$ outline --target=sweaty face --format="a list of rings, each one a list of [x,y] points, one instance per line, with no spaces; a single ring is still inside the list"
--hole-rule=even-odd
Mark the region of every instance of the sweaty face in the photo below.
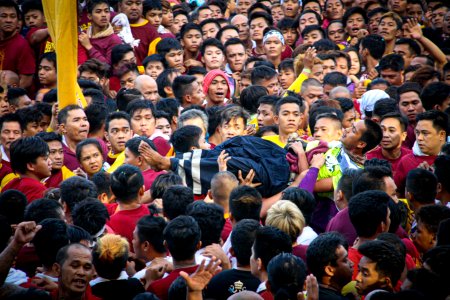
[[[266,39],[264,43],[264,50],[267,57],[271,59],[276,59],[281,57],[281,55],[285,48],[281,41],[276,37],[271,37],[267,39]]]
[[[438,130],[433,127],[433,122],[429,120],[422,120],[417,123],[415,130],[416,140],[420,149],[424,154],[429,155],[435,155],[439,154],[443,144],[445,143],[445,130]]]
[[[124,13],[127,17],[130,23],[132,24],[137,23],[140,19],[142,15],[143,11],[143,1],[139,0],[125,0],[119,2],[119,6],[120,12]]]
[[[219,133],[222,139],[222,141],[225,141],[232,138],[236,136],[240,136],[245,135],[245,126],[243,118],[232,118],[228,123],[224,123],[222,124],[218,127]]]
[[[342,133],[341,124],[337,124],[338,122],[337,121],[326,118],[320,118],[316,123],[314,127],[314,138],[321,141],[330,142],[339,140],[342,135]]]
[[[218,48],[214,46],[208,46],[210,47],[206,47],[204,55],[202,58],[205,64],[207,70],[209,70],[220,69],[223,64],[225,59],[224,54],[221,49]]]
[[[77,294],[81,295],[85,292],[87,287],[95,272],[92,262],[92,256],[90,250],[86,248],[76,247],[78,246],[73,246],[68,249],[67,258],[61,267],[59,282],[65,290],[69,291],[72,294]]]
[[[89,144],[82,147],[80,159],[80,164],[84,170],[88,175],[88,176],[92,176],[100,171],[101,171],[103,164],[103,156],[100,150],[93,144]]]
[[[420,253],[425,253],[436,245],[436,235],[429,231],[423,223],[419,221],[417,224],[416,232],[414,233],[412,238],[413,242],[417,249]]]
[[[406,137],[406,132],[402,130],[401,124],[398,119],[392,118],[388,118],[383,120],[382,120],[380,124],[383,134],[382,140],[380,145],[383,149],[388,150],[392,150],[400,148],[402,143]]]
[[[380,71],[381,78],[385,79],[387,81],[392,85],[396,86],[400,86],[403,82],[403,76],[401,71],[398,71],[398,72],[391,69],[386,69]]]
[[[39,80],[40,84],[44,86],[45,87],[55,87],[57,80],[57,74],[56,69],[54,64],[46,59],[42,59],[39,66],[38,71]]]
[[[390,10],[400,15],[400,16],[404,14],[406,10],[407,6],[407,1],[405,0],[389,0],[388,2],[388,6],[389,10]]]
[[[376,263],[363,255],[359,263],[359,270],[358,274],[356,278],[357,284],[356,282],[356,287],[358,294],[362,295],[366,295],[373,290],[382,288],[386,286],[385,280],[386,278],[376,271]]]
[[[208,19],[212,17],[212,11],[209,9],[202,9],[199,13],[198,19],[198,23],[200,23],[204,20]]]
[[[216,76],[212,81],[209,87],[208,92],[208,99],[216,105],[222,105],[224,102],[225,97],[228,91],[228,86],[227,82],[225,78],[221,76]]]
[[[70,140],[78,142],[83,140],[87,138],[89,130],[89,123],[87,119],[86,115],[83,109],[75,109],[68,112],[67,120],[65,124],[62,124],[63,134]]]
[[[49,158],[51,162],[52,171],[57,171],[61,169],[63,165],[64,156],[62,143],[59,141],[49,141],[51,142],[47,142],[47,143],[49,147]]]
[[[257,110],[257,117],[258,125],[259,127],[270,126],[275,124],[273,106],[268,104],[260,104]]]
[[[421,100],[419,96],[416,92],[407,92],[400,95],[399,104],[399,108],[402,114],[407,117],[409,122],[413,124],[415,124],[416,120],[416,116],[420,113],[422,113],[424,110]]]
[[[203,91],[202,85],[199,84],[198,81],[194,81],[192,84],[192,92],[189,96],[189,103],[187,104],[196,105],[202,105],[205,98],[205,95]]]
[[[409,17],[417,19],[420,22],[423,18],[423,13],[424,13],[420,4],[419,4],[409,3],[411,4],[407,4],[406,12],[408,16]]]
[[[276,123],[279,125],[279,129],[280,133],[289,134],[297,131],[301,121],[301,113],[300,108],[297,104],[293,103],[288,103],[281,105],[280,110],[278,114],[275,119]]]
[[[434,28],[442,28],[444,23],[444,18],[448,10],[448,8],[444,7],[440,7],[442,8],[437,9],[432,12],[431,21],[433,25]]]
[[[111,143],[111,149],[114,154],[120,153],[124,151],[126,142],[132,137],[133,133],[131,130],[128,120],[124,119],[114,119],[109,122],[109,126],[106,135],[107,140]]]
[[[141,136],[149,137],[154,133],[155,129],[155,125],[156,121],[150,109],[144,109],[134,112],[134,113],[131,119],[131,126],[134,133]]]
[[[170,137],[172,133],[172,129],[169,122],[166,118],[160,118],[156,119],[156,129],[160,131],[164,134]]]
[[[240,72],[244,69],[244,64],[247,58],[247,55],[244,46],[240,44],[236,44],[234,45],[229,45],[226,49],[226,58],[231,70],[234,72]]]
[[[284,18],[284,13],[281,7],[277,7],[272,9],[272,17],[274,21],[275,24],[277,24],[280,20]]]
[[[310,105],[314,102],[318,100],[323,98],[324,94],[323,88],[321,87],[311,86],[301,92],[302,97],[307,101],[308,105]]]
[[[368,30],[370,34],[378,34],[378,28],[379,22],[383,14],[382,13],[379,13],[375,14],[369,19]]]
[[[164,70],[164,66],[162,62],[156,61],[158,62],[150,62],[148,63],[146,68],[145,69],[145,74],[150,76],[155,80]]]
[[[364,133],[366,130],[365,124],[363,120],[361,120],[357,122],[352,124],[352,126],[344,130],[341,139],[341,141],[345,147],[345,148],[349,150],[357,148],[362,146],[361,143],[361,138]]]
[[[334,23],[330,24],[327,30],[328,32],[328,37],[332,42],[337,43],[343,42],[345,39],[345,32],[343,24],[339,22]]]

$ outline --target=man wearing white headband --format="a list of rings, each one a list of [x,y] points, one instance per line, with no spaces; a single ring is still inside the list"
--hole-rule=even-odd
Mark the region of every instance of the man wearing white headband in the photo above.
[[[275,68],[277,69],[282,60],[282,53],[285,49],[285,42],[284,38],[282,34],[279,30],[275,29],[270,29],[264,34],[263,41],[263,45],[266,56],[269,61],[274,64]]]

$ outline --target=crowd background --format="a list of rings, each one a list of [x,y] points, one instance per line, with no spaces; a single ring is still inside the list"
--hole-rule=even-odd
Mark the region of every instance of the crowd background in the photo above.
[[[280,0],[196,0],[188,3],[175,0],[93,0],[60,2],[56,15],[50,0],[0,0],[0,299],[408,299],[449,299],[450,235],[450,149],[449,137],[450,91],[450,8],[446,1],[422,0]],[[78,31],[73,44],[69,38],[72,33],[65,24],[77,21]]]

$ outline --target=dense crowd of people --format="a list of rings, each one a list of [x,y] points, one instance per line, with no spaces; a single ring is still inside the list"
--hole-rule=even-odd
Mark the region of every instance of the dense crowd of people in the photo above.
[[[59,36],[51,36],[41,0],[0,0],[0,299],[162,299],[307,299],[311,300],[364,299],[450,299],[450,231],[450,10],[447,0],[281,0],[88,0],[78,1],[78,82],[87,106],[61,104],[58,81],[66,70],[58,68],[54,42]]]

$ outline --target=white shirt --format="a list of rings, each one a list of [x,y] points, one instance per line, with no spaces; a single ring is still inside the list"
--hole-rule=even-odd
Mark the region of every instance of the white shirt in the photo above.
[[[297,239],[297,244],[300,245],[308,245],[319,235],[309,226],[305,226],[301,234]]]

